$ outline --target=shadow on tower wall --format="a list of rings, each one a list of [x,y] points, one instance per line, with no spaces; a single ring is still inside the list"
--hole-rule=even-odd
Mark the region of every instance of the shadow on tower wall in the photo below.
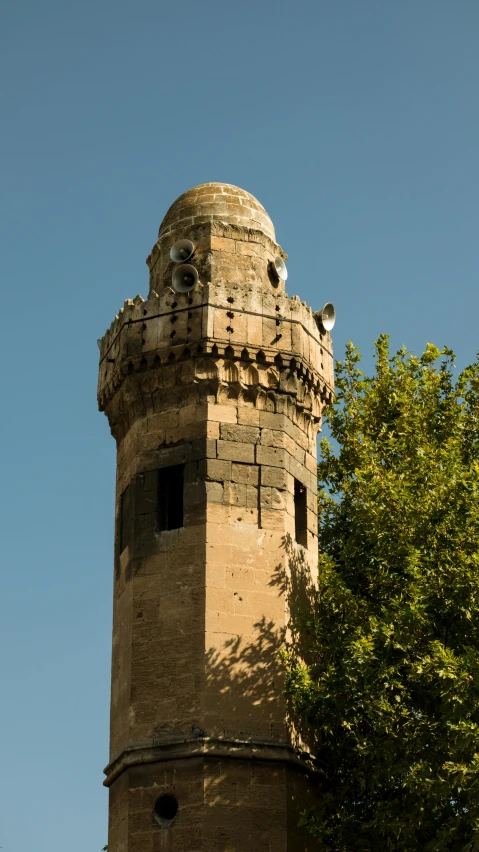
[[[265,616],[254,623],[254,641],[233,635],[219,648],[209,648],[206,657],[206,681],[207,693],[215,703],[207,708],[207,717],[216,718],[219,726],[217,733],[222,736],[291,744],[300,752],[314,754],[318,746],[311,729],[300,727],[285,693],[286,670],[284,657],[286,652],[291,661],[311,662],[308,650],[308,637],[314,625],[313,613],[317,602],[317,590],[303,548],[298,546],[288,534],[281,539],[284,558],[277,566],[269,582],[270,587],[276,589],[278,597],[283,601],[286,618],[281,626]]]

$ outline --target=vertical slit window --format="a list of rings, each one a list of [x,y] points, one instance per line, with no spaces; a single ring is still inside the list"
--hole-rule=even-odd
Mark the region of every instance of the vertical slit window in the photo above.
[[[158,531],[163,531],[177,529],[183,526],[184,518],[184,465],[180,465],[172,467],[158,470],[158,492],[157,515],[157,527]]]
[[[131,513],[131,497],[130,486],[127,486],[120,499],[120,514],[119,519],[120,529],[120,533],[119,537],[120,541],[120,554],[128,546],[130,535]]]
[[[294,484],[294,502],[295,524],[295,538],[297,543],[303,546],[307,547],[307,493],[306,488],[302,483],[295,479]]]

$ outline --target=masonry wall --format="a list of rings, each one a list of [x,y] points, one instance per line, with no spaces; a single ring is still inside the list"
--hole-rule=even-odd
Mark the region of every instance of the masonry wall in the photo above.
[[[206,730],[212,736],[270,738],[283,741],[287,738],[276,653],[283,639],[287,616],[281,583],[282,573],[288,569],[283,537],[294,537],[294,479],[306,485],[308,498],[308,548],[312,566],[315,560],[317,516],[313,447],[308,437],[284,415],[235,404],[223,405],[207,404],[188,407],[190,422],[184,422],[184,430],[191,429],[191,437],[171,447],[158,447],[158,435],[151,418],[139,419],[118,453],[118,465],[112,689],[111,758],[127,747],[165,735],[189,735],[193,726]],[[155,519],[156,473],[160,468],[185,464],[185,527],[157,533]],[[120,553],[121,498],[127,487],[130,491],[131,530],[126,548]]]
[[[243,759],[206,759],[201,756],[133,767],[125,772],[110,788],[110,802],[111,814],[109,846],[117,852],[199,852],[248,852],[317,852],[319,845],[307,832],[297,827],[300,811],[314,800],[315,790],[310,779],[297,769],[269,761],[251,760],[246,754]],[[174,791],[180,802],[178,816],[166,831],[155,826],[152,819],[153,803],[161,793]]]
[[[282,808],[262,805],[258,814],[246,804],[259,792],[251,790],[247,760],[242,773],[235,759],[230,759],[218,792],[220,804],[212,810],[209,797],[216,783],[204,767],[199,783],[194,753],[176,769],[170,759],[162,762],[162,747],[181,742],[195,749],[196,729],[212,740],[223,739],[235,748],[248,741],[285,743],[292,742],[277,653],[285,637],[287,613],[282,580],[289,567],[283,537],[294,537],[294,479],[300,480],[308,489],[308,548],[300,548],[314,566],[317,526],[313,441],[285,415],[230,400],[230,404],[200,403],[182,408],[182,441],[171,447],[159,442],[156,416],[138,419],[119,446],[118,466],[111,722],[111,760],[132,748],[157,749],[157,760],[137,789],[122,775],[112,783],[111,797],[123,803],[111,812],[112,848],[118,852],[135,852],[131,820],[127,828],[123,814],[139,803],[138,849],[161,849],[167,835],[152,823],[151,806],[161,789],[174,790],[182,812],[171,828],[166,849],[221,849],[226,835],[231,849],[280,849],[279,835],[286,850],[286,814],[293,805],[286,783],[286,765],[264,763],[263,800],[282,803]],[[183,529],[156,532],[153,494],[157,470],[177,464],[185,464],[185,517]],[[128,545],[120,552],[121,497],[130,488],[131,521]],[[208,813],[200,816],[190,797],[199,785]],[[243,778],[244,792],[235,780],[238,797],[231,803],[227,795],[234,778]],[[172,421],[174,409],[166,409],[162,423]],[[140,769],[130,769],[127,776],[138,780]],[[200,834],[206,838],[204,847],[193,845]],[[245,807],[252,822],[245,834]],[[279,786],[278,771],[285,780]]]
[[[321,330],[310,308],[284,291],[284,283],[271,275],[271,260],[280,252],[269,218],[255,200],[231,215],[231,221],[199,221],[186,202],[166,218],[149,260],[150,298],[127,300],[100,344],[99,405],[107,414],[117,445],[117,473],[110,759],[106,783],[110,789],[109,852],[257,852],[308,852],[317,846],[297,827],[299,808],[316,795],[314,776],[295,748],[304,749],[286,704],[278,652],[287,637],[288,614],[285,593],[293,553],[312,576],[317,563],[316,438],[323,408],[333,396],[331,338]],[[160,531],[158,524],[158,483],[163,470],[180,465],[184,474],[184,516],[181,528]],[[182,236],[193,240],[200,283],[190,294],[179,294],[171,290],[170,245]],[[175,795],[179,804],[178,816],[166,830],[153,820],[153,806],[161,792]],[[297,538],[298,489],[304,496],[304,528],[300,545]],[[259,228],[247,226],[250,215]]]

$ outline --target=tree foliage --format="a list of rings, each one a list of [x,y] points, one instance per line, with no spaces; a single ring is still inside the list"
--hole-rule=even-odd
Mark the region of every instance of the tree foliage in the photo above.
[[[337,364],[337,397],[326,418],[338,449],[323,438],[319,466],[319,589],[294,626],[308,646],[307,665],[290,653],[287,657],[287,688],[298,717],[318,734],[317,757],[322,789],[319,808],[303,816],[311,831],[322,839],[325,851],[369,850],[475,852],[479,849],[479,385],[479,363],[473,364],[454,380],[454,353],[428,345],[421,358],[402,350],[391,358],[386,335],[376,342],[376,369],[372,378],[361,373],[359,352],[349,343],[344,362]]]

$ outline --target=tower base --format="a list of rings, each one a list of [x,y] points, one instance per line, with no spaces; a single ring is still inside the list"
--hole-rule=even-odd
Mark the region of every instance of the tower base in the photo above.
[[[166,747],[135,749],[124,753],[108,767],[105,784],[109,786],[110,802],[109,852],[317,852],[321,845],[303,828],[298,827],[300,813],[314,802],[318,792],[317,782],[305,763],[288,746],[276,744],[230,743],[205,739],[173,743]],[[158,820],[154,804],[164,795],[174,795],[179,808],[171,822]]]

